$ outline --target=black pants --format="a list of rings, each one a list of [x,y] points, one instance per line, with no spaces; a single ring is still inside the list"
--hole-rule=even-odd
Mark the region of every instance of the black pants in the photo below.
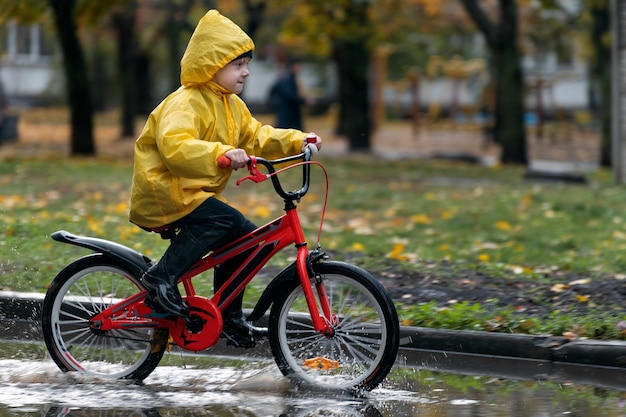
[[[149,269],[148,273],[153,276],[175,282],[206,254],[219,248],[256,229],[255,225],[243,216],[243,214],[234,208],[214,198],[209,198],[191,213],[175,223],[174,225],[181,230],[171,239],[170,245],[160,260]],[[248,253],[243,253],[215,267],[214,272],[214,285],[216,291],[226,282],[246,257]],[[242,308],[243,292],[228,307],[223,315],[238,313]]]

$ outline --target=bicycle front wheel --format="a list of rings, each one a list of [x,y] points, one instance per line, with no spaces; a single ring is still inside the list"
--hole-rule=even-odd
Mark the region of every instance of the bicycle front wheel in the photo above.
[[[276,363],[283,374],[299,382],[325,389],[354,390],[372,390],[387,376],[395,361],[399,343],[399,324],[395,306],[383,286],[369,273],[355,266],[341,262],[324,262],[312,266],[318,278],[324,285],[331,311],[331,317],[327,318],[332,324],[334,335],[327,337],[315,331],[301,286],[295,286],[291,291],[287,291],[274,301],[269,318],[269,341]]]
[[[143,380],[155,369],[164,353],[169,335],[168,329],[134,328],[103,331],[90,328],[90,318],[114,304],[142,290],[139,279],[122,267],[99,254],[94,254],[77,260],[63,269],[52,282],[45,296],[42,311],[42,327],[45,344],[54,362],[64,371],[80,371],[100,377],[115,379]]]

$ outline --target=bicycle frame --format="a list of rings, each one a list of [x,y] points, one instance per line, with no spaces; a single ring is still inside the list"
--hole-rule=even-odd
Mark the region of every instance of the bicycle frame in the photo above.
[[[307,260],[309,253],[295,206],[286,211],[284,215],[246,235],[227,246],[206,256],[180,279],[188,296],[196,295],[192,282],[193,277],[240,254],[251,251],[245,260],[235,272],[214,295],[211,299],[222,312],[275,254],[291,244],[295,244],[297,251],[296,263],[298,273],[313,321],[316,330],[322,332],[329,331],[328,324],[320,316],[309,280],[307,269]],[[318,294],[322,307],[326,306],[322,285],[318,285]]]
[[[303,188],[296,192],[285,192],[275,175],[260,174],[256,169],[256,158],[252,158],[249,168],[251,175],[237,182],[250,179],[257,183],[271,178],[275,189],[285,202],[285,214],[250,233],[205,256],[178,280],[183,285],[187,297],[197,297],[192,279],[202,273],[236,256],[246,253],[246,258],[235,272],[208,301],[214,305],[221,312],[244,290],[246,286],[276,253],[293,243],[297,249],[296,268],[315,330],[328,337],[333,335],[333,320],[323,282],[318,279],[314,280],[321,313],[316,300],[316,296],[311,285],[308,263],[309,252],[297,211],[297,206],[292,202],[300,199],[308,190],[310,168],[307,162],[309,153],[305,153]],[[92,329],[99,330],[127,329],[131,327],[165,327],[172,326],[167,315],[155,313],[145,302],[148,294],[145,290],[106,309],[91,319]],[[297,157],[290,157],[273,163],[293,160]],[[267,167],[267,161],[259,159]],[[275,173],[272,165],[271,172]]]

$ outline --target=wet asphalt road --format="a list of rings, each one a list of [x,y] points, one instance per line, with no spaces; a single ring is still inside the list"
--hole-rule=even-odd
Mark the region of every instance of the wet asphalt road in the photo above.
[[[80,375],[61,373],[50,359],[11,358],[0,355],[0,417],[36,415],[52,416],[79,415],[198,416],[202,415],[235,416],[360,416],[443,415],[466,416],[550,416],[554,415],[609,416],[625,415],[622,398],[626,389],[626,344],[620,342],[566,341],[556,338],[485,334],[478,332],[450,332],[416,328],[403,328],[402,342],[396,365],[388,381],[362,399],[341,393],[323,393],[299,390],[282,377],[271,359],[266,343],[251,351],[242,351],[225,347],[222,342],[205,353],[219,358],[238,357],[245,352],[247,365],[242,368],[220,367],[199,370],[185,365],[185,355],[173,350],[143,385],[130,385],[116,381],[89,380]],[[41,343],[38,316],[39,295],[0,293],[0,338],[19,347],[19,343]]]

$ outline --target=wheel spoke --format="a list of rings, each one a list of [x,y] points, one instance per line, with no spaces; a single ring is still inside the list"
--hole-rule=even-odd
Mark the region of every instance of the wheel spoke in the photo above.
[[[270,344],[280,369],[287,375],[308,383],[328,388],[351,389],[372,389],[385,377],[393,365],[398,346],[399,327],[394,306],[389,296],[375,279],[362,270],[343,263],[328,262],[317,265],[314,269],[321,276],[332,316],[327,318],[334,332],[328,339],[313,329],[309,312],[301,288],[297,287],[274,304],[270,318]]]
[[[154,350],[153,338],[158,333],[163,339],[162,332],[155,332],[152,328],[139,328],[102,331],[92,329],[89,323],[92,317],[125,298],[135,295],[139,290],[138,279],[119,267],[100,262],[96,257],[84,257],[60,273],[52,283],[44,301],[42,313],[44,340],[53,359],[63,370],[82,371],[114,379],[122,378],[143,379],[156,367],[166,348],[166,344],[161,343],[159,349]]]

